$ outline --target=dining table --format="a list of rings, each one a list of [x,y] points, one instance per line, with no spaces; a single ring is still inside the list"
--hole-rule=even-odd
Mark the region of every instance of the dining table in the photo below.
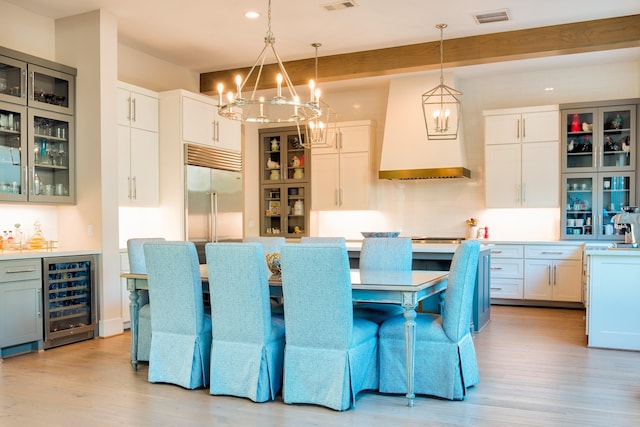
[[[354,302],[371,302],[396,304],[404,307],[404,333],[406,357],[407,406],[414,406],[415,395],[413,391],[415,364],[415,319],[417,315],[416,310],[419,302],[434,295],[444,295],[448,280],[448,271],[433,271],[417,270],[396,272],[375,270],[350,269],[352,289],[352,297]],[[140,296],[148,290],[147,274],[131,273],[122,273],[121,276],[127,280],[127,288],[129,292],[130,306],[131,363],[136,371],[138,366],[137,353],[137,345],[139,302]],[[273,274],[268,278],[271,297],[282,297],[282,283],[280,274]],[[201,264],[200,269],[203,286],[203,293],[209,293],[207,268],[206,264]]]

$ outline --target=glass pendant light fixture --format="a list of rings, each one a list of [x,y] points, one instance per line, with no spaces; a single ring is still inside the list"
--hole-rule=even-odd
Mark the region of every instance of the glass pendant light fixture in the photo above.
[[[221,116],[229,119],[255,123],[291,123],[300,127],[301,122],[313,119],[319,116],[321,112],[318,99],[312,89],[308,102],[301,101],[274,46],[275,38],[271,29],[271,0],[268,1],[268,27],[264,42],[264,46],[253,66],[243,81],[240,75],[236,76],[236,92],[229,92],[225,101],[223,94],[224,88],[222,84],[218,85],[219,102],[218,111]],[[272,52],[275,57],[280,72],[276,79],[276,96],[269,98],[256,96],[266,57],[268,51]],[[249,97],[245,97],[242,90],[253,85]],[[283,83],[285,88],[288,92],[289,98],[283,94]]]
[[[315,42],[310,45],[315,48],[315,81],[311,79],[310,86],[310,90],[314,92],[312,103],[320,110],[320,114],[316,117],[306,121],[306,141],[302,145],[306,148],[315,148],[331,146],[336,135],[335,130],[337,119],[337,115],[334,109],[322,101],[320,101],[320,90],[314,86],[318,80],[318,49],[322,43]]]
[[[427,130],[427,135],[429,140],[450,140],[457,139],[460,119],[460,112],[462,93],[455,89],[444,84],[443,69],[443,29],[448,26],[445,24],[437,24],[436,28],[440,30],[440,84],[422,95],[422,103],[425,123]]]

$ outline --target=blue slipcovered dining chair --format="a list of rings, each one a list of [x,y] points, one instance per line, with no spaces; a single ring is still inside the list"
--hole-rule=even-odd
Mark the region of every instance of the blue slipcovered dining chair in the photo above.
[[[304,403],[321,405],[336,410],[345,410],[355,406],[356,395],[363,390],[378,389],[377,323],[353,317],[351,281],[346,247],[340,244],[286,244],[282,249],[282,280],[286,326],[286,337],[283,388],[283,399],[285,403]]]
[[[410,238],[365,238],[362,243],[359,261],[359,270],[364,271],[411,271],[412,267],[412,242]],[[371,320],[379,324],[392,317],[404,313],[403,307],[397,304],[377,303],[357,302],[354,307],[354,315]]]
[[[175,384],[190,389],[199,388],[208,384],[211,346],[211,317],[205,314],[202,290],[202,279],[200,274],[198,257],[195,245],[191,242],[167,242],[146,243],[144,247],[151,304],[151,324],[152,330],[148,377],[149,382],[162,382]]]
[[[474,240],[466,240],[458,247],[452,260],[442,315],[419,313],[416,318],[415,368],[414,390],[416,394],[430,395],[452,400],[463,400],[468,388],[479,382],[479,373],[473,339],[470,332],[470,321],[480,246],[479,242]],[[404,316],[396,316],[382,323],[379,333],[380,359],[380,392],[405,394],[407,390],[405,369]]]
[[[151,325],[149,300],[147,291],[138,291],[139,297],[138,303],[139,305],[138,317],[136,361],[148,361],[151,341]],[[129,262],[129,273],[147,274],[143,247],[145,243],[164,241],[164,238],[132,238],[127,241],[127,250]]]
[[[266,254],[276,253],[280,253],[282,247],[286,242],[285,237],[265,236],[250,236],[243,239],[244,242],[257,242],[261,244],[265,255],[264,259],[269,275],[270,273],[269,266],[266,258]],[[271,305],[272,313],[280,315],[283,315],[283,308],[282,299],[278,297],[271,297]]]
[[[210,383],[210,394],[246,397],[256,402],[263,402],[274,398],[281,387],[283,362],[285,327],[282,317],[272,316],[269,300],[269,288],[263,250],[260,243],[208,243],[205,248],[208,270],[213,329],[212,333]],[[242,311],[238,309],[238,303],[242,304]]]

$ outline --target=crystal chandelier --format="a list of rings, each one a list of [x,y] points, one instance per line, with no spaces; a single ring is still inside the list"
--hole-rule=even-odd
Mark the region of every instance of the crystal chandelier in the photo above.
[[[445,24],[437,24],[436,26],[440,31],[440,84],[422,95],[422,104],[428,139],[433,140],[448,140],[457,139],[460,117],[460,112],[462,93],[444,84],[443,71],[443,29],[448,26]]]
[[[317,42],[310,45],[315,48],[315,82],[311,79],[310,86],[310,90],[314,92],[312,103],[320,109],[320,114],[316,117],[306,121],[306,141],[302,145],[306,148],[312,148],[327,147],[332,145],[332,139],[328,137],[330,133],[335,139],[335,128],[337,120],[337,115],[334,109],[322,101],[320,101],[320,89],[315,89],[315,84],[318,80],[318,49],[322,44]]]
[[[223,97],[223,84],[218,85],[219,100],[218,111],[221,116],[230,119],[253,123],[289,123],[297,125],[300,134],[300,123],[318,117],[321,113],[320,102],[312,88],[309,102],[303,102],[297,94],[281,60],[274,47],[275,39],[271,30],[271,0],[268,1],[268,27],[264,42],[264,46],[255,63],[244,80],[238,75],[236,79],[236,93],[228,92],[226,103]],[[256,93],[262,73],[266,56],[269,49],[273,52],[280,71],[276,79],[276,95],[271,98],[260,97],[256,99]],[[243,97],[243,90],[246,85],[250,85],[253,80],[253,88],[249,98]],[[288,92],[290,98],[283,96],[283,82]]]

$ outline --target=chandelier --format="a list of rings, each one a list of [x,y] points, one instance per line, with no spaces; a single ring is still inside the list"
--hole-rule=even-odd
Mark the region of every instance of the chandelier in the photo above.
[[[337,115],[334,109],[322,101],[320,101],[320,89],[315,88],[314,80],[310,81],[310,90],[314,91],[313,104],[320,109],[320,114],[316,117],[306,121],[306,141],[302,145],[306,148],[318,148],[331,146],[332,142],[328,135],[331,133],[335,139],[335,128],[337,120]],[[310,45],[315,48],[315,82],[318,82],[318,49],[322,44],[317,42]]]
[[[427,137],[431,140],[448,140],[457,139],[460,117],[460,112],[462,92],[459,91],[444,84],[443,71],[443,29],[448,26],[445,24],[437,24],[436,28],[440,30],[440,84],[422,95],[422,103],[425,123],[427,130]]]
[[[268,1],[268,27],[264,42],[264,46],[256,61],[243,81],[240,75],[236,76],[236,93],[228,92],[227,100],[223,100],[223,92],[224,88],[222,84],[218,85],[219,100],[218,113],[224,118],[253,123],[291,123],[298,126],[298,131],[300,135],[300,123],[317,117],[321,114],[320,101],[312,87],[309,102],[301,101],[274,46],[275,38],[271,30],[271,0]],[[276,95],[270,98],[261,97],[257,98],[256,93],[261,77],[266,56],[269,49],[274,54],[280,72],[276,79]],[[253,87],[249,97],[245,97],[243,93],[245,86],[251,87],[251,81],[253,81]],[[289,98],[283,95],[283,83],[288,92]]]

